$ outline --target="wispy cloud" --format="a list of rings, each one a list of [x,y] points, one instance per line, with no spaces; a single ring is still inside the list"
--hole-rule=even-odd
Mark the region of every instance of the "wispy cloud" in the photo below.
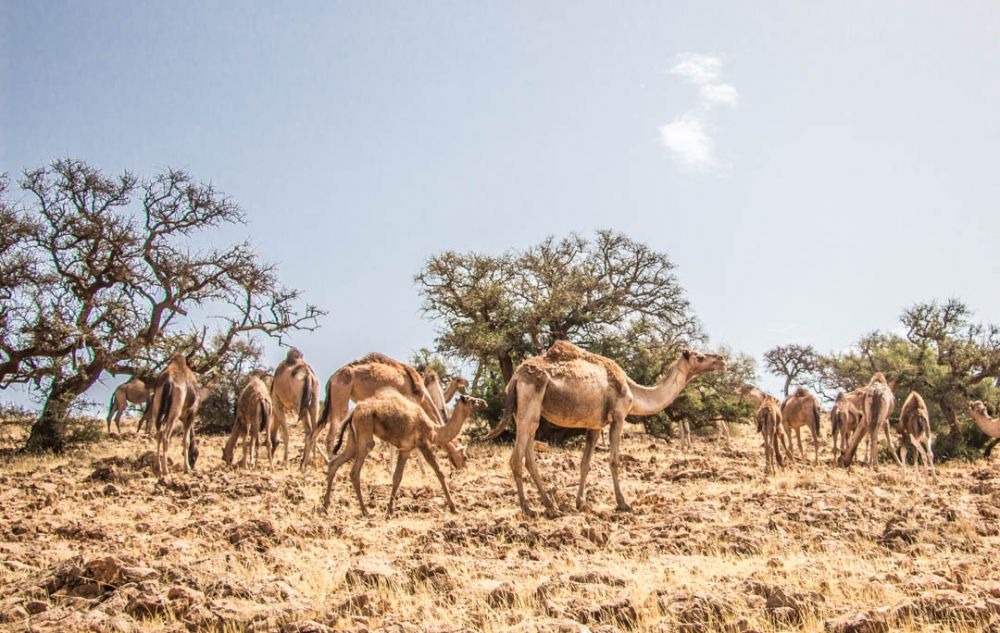
[[[669,73],[680,77],[698,88],[698,103],[694,108],[660,128],[661,140],[684,170],[707,171],[718,165],[714,149],[714,143],[709,133],[709,115],[712,109],[718,106],[727,106],[734,109],[739,106],[739,93],[733,85],[721,81],[722,71],[722,59],[718,56],[687,52],[679,54]]]

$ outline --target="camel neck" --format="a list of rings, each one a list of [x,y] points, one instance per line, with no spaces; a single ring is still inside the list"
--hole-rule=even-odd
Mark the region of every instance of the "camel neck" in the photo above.
[[[688,364],[682,359],[675,362],[654,386],[650,387],[639,385],[630,379],[629,383],[634,399],[632,407],[629,413],[633,415],[653,415],[660,412],[673,402],[692,377]]]
[[[458,381],[452,379],[449,383],[447,389],[444,393],[443,398],[443,405],[450,401],[458,390]]]
[[[974,422],[981,431],[992,438],[1000,438],[1000,418],[993,419],[974,411],[970,413]]]
[[[442,426],[438,427],[436,431],[435,443],[442,446],[457,437],[470,413],[470,408],[466,406],[456,406],[453,410],[451,416],[446,418],[447,422]]]

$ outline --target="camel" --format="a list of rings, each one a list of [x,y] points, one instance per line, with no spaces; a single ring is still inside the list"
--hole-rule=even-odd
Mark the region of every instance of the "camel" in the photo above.
[[[166,368],[157,376],[149,414],[157,429],[157,456],[160,479],[165,480],[169,479],[167,456],[175,424],[180,420],[183,426],[183,460],[185,472],[190,472],[194,467],[198,454],[197,443],[194,434],[194,423],[199,404],[198,387],[196,377],[189,367],[184,354],[176,353],[170,359]]]
[[[418,403],[436,424],[441,425],[446,422],[442,408],[437,407],[424,384],[423,377],[415,368],[379,353],[371,353],[341,367],[326,381],[326,394],[323,408],[317,427],[322,428],[331,422],[326,441],[329,454],[335,433],[347,417],[350,400],[356,404],[385,391],[394,391]]]
[[[107,430],[110,434],[112,419],[115,423],[119,434],[121,432],[120,420],[130,404],[141,405],[145,407],[138,423],[137,433],[145,421],[148,433],[150,431],[148,402],[153,390],[149,385],[154,381],[144,380],[138,377],[133,377],[128,381],[118,386],[114,391],[112,395],[107,416]]]
[[[784,467],[784,461],[782,457],[779,442],[784,443],[786,452],[791,456],[789,442],[782,424],[780,405],[777,399],[771,396],[766,395],[757,410],[755,416],[757,424],[757,432],[763,434],[765,457],[765,476],[775,473],[775,465]]]
[[[604,427],[610,424],[610,465],[618,511],[631,511],[620,489],[619,477],[621,437],[627,415],[654,415],[670,405],[689,381],[700,374],[725,369],[725,361],[721,356],[685,350],[653,387],[646,387],[633,382],[614,361],[561,340],[555,343],[543,354],[527,359],[518,366],[507,386],[504,413],[498,425],[487,435],[487,439],[495,438],[506,429],[512,419],[516,421],[516,438],[510,462],[522,513],[528,517],[537,516],[526,500],[521,470],[526,465],[549,516],[558,514],[551,495],[545,488],[536,461],[534,438],[541,416],[557,426],[587,429],[586,443],[580,465],[580,480],[576,502],[578,510],[585,507],[585,483],[597,438]]]
[[[984,402],[978,400],[971,403],[970,408],[971,417],[978,428],[992,440],[986,444],[984,451],[984,458],[988,460],[993,449],[1000,440],[1000,418],[990,418],[988,410]]]
[[[751,402],[755,411],[759,410],[760,407],[769,396],[759,389],[749,384],[743,384],[737,391],[737,395],[741,398],[745,398]]]
[[[270,392],[272,377],[268,375],[262,376],[251,376],[238,398],[235,418],[231,434],[223,450],[223,461],[229,465],[233,465],[234,451],[239,440],[243,438],[243,456],[239,466],[255,468],[260,435],[261,432],[269,433],[271,429],[272,407]],[[273,442],[266,439],[269,465],[273,466]]]
[[[811,431],[814,450],[814,465],[818,463],[818,453],[821,416],[818,399],[800,386],[792,395],[787,397],[781,405],[781,413],[782,423],[790,441],[791,435],[794,429],[799,451],[804,461],[806,459],[801,440],[801,428],[806,425]],[[794,449],[789,454],[794,460]]]
[[[862,420],[851,436],[845,449],[838,458],[838,465],[843,466],[850,466],[858,445],[866,434],[869,438],[869,468],[878,469],[877,455],[878,431],[883,429],[893,457],[898,461],[888,429],[888,418],[894,406],[895,399],[891,388],[884,375],[877,371],[863,391],[862,414]]]
[[[907,455],[907,448],[905,444],[907,440],[912,444],[915,450],[913,460],[914,469],[917,468],[918,457],[922,460],[925,467],[928,471],[933,473],[933,465],[932,434],[930,426],[929,412],[923,399],[917,391],[911,391],[904,403],[901,411],[897,427],[901,437],[899,450],[901,463],[905,467]]]
[[[390,516],[394,509],[394,501],[407,460],[412,450],[417,449],[434,471],[442,487],[449,510],[453,513],[458,512],[449,492],[445,477],[432,452],[432,446],[440,446],[446,449],[454,466],[459,469],[465,465],[465,453],[454,450],[452,443],[469,415],[486,408],[486,401],[461,394],[446,425],[438,425],[421,406],[410,398],[393,390],[384,390],[377,395],[359,402],[341,426],[338,439],[331,453],[336,454],[342,444],[347,428],[352,430],[346,451],[331,460],[328,467],[326,492],[323,501],[324,512],[329,508],[333,481],[337,471],[344,463],[353,459],[351,479],[363,516],[368,516],[361,489],[360,474],[366,457],[374,443],[373,436],[399,449],[387,510]]]
[[[465,378],[458,376],[450,376],[447,389],[442,391],[440,378],[436,371],[429,367],[417,367],[418,371],[422,374],[424,385],[434,405],[442,414],[443,419],[447,419],[447,411],[446,406],[459,390],[463,390],[468,386],[468,382]],[[391,471],[394,467],[397,457],[397,451],[392,445],[388,444],[390,452],[388,463]],[[416,462],[423,474],[423,461]]]
[[[838,393],[836,400],[830,412],[831,426],[831,433],[834,452],[838,456],[843,453],[846,448],[848,440],[853,432],[861,422],[862,416],[859,406],[863,395],[863,388],[849,393],[842,392]]]
[[[270,454],[274,452],[274,441],[280,431],[283,444],[283,465],[288,463],[288,418],[291,417],[302,422],[305,436],[305,444],[299,470],[304,470],[310,461],[318,433],[319,425],[318,381],[314,372],[298,349],[292,348],[275,370],[270,390],[273,414],[272,427],[267,429],[267,439]]]

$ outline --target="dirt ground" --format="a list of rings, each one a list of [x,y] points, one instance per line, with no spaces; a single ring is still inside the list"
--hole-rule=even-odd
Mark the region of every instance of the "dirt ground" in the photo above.
[[[448,514],[433,472],[409,463],[393,518],[383,515],[390,482],[385,452],[377,446],[365,467],[363,485],[373,516],[362,519],[344,468],[338,475],[330,513],[318,512],[325,476],[319,464],[304,474],[295,467],[238,472],[221,464],[222,437],[203,437],[197,472],[187,476],[179,470],[179,442],[175,443],[173,483],[163,486],[151,470],[153,442],[137,435],[116,436],[61,457],[9,457],[0,468],[0,629],[43,631],[221,630],[544,631],[777,631],[1000,630],[1000,576],[995,553],[1000,540],[1000,469],[984,462],[942,466],[936,480],[885,464],[877,474],[864,467],[832,468],[829,449],[822,450],[820,465],[803,464],[765,480],[759,439],[749,436],[725,442],[698,438],[691,450],[630,430],[624,442],[623,487],[635,513],[616,514],[606,451],[599,449],[588,481],[593,510],[572,511],[581,447],[552,449],[540,455],[542,475],[558,490],[566,512],[560,519],[521,518],[508,468],[509,446],[470,446],[468,468],[448,475],[459,514]],[[293,456],[301,449],[301,437],[293,437]],[[526,484],[536,508],[539,501],[529,480]]]

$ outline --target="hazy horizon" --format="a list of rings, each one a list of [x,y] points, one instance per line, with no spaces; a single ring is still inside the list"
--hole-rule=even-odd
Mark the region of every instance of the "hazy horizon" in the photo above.
[[[214,184],[244,207],[250,223],[224,235],[233,241],[249,236],[265,258],[279,263],[281,279],[328,312],[317,332],[292,335],[322,380],[343,363],[373,350],[401,358],[433,343],[435,325],[420,314],[420,298],[412,279],[428,256],[444,250],[497,252],[530,246],[547,237],[613,228],[668,254],[710,341],[756,357],[777,344],[808,343],[823,352],[843,349],[871,330],[894,330],[902,310],[915,302],[960,296],[984,323],[999,320],[1000,298],[993,290],[1000,262],[983,238],[998,234],[996,148],[1000,146],[1000,7],[990,3],[852,2],[826,6],[773,3],[634,4],[294,3],[289,5],[24,2],[0,3],[0,169],[13,175],[62,157],[80,158],[110,174],[126,169],[148,176],[170,165]],[[86,397],[103,403],[118,380],[106,376]],[[778,392],[781,382],[759,368],[763,386]],[[275,364],[282,354],[269,344],[268,363]]]

